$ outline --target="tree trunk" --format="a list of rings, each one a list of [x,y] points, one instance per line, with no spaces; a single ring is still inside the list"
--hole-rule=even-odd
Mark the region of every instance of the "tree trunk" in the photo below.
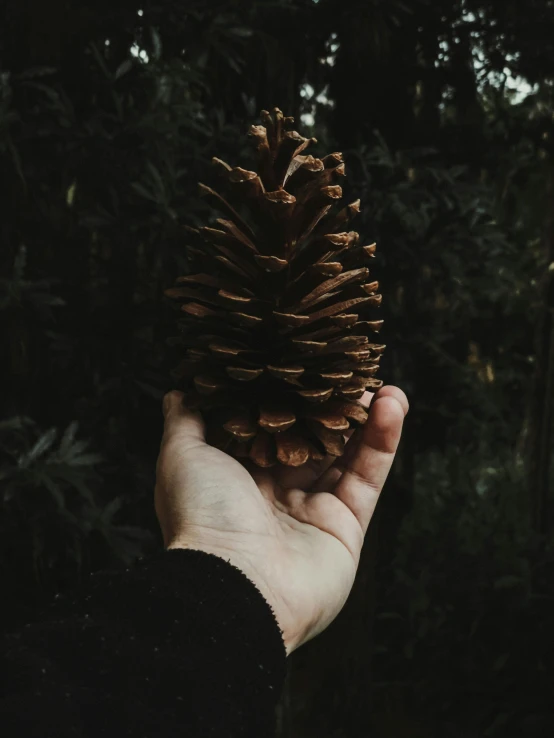
[[[546,261],[546,269],[542,281],[543,304],[536,333],[536,368],[529,434],[529,493],[533,526],[538,533],[547,534],[551,528],[550,489],[551,480],[550,475],[552,452],[552,434],[554,399],[554,200],[554,165],[550,164],[547,177],[545,205],[546,213],[543,236],[543,242]]]
[[[339,15],[340,21],[336,28],[338,48],[334,70],[330,86],[330,96],[335,104],[332,120],[333,133],[343,150],[356,147],[371,141],[377,129],[393,150],[409,148],[417,144],[417,128],[414,110],[414,93],[420,70],[417,63],[417,27],[412,16],[405,18],[400,29],[393,33],[389,30],[377,45],[374,30],[370,21],[352,10]]]

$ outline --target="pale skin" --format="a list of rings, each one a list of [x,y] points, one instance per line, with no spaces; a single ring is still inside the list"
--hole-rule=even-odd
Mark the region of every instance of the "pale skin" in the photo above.
[[[164,397],[165,426],[157,466],[155,506],[166,549],[187,548],[200,550],[219,556],[240,569],[256,586],[271,606],[282,631],[287,655],[323,631],[336,617],[343,607],[353,586],[363,542],[378,499],[394,459],[408,407],[406,395],[398,387],[388,385],[373,395],[366,393],[361,401],[370,408],[368,421],[347,444],[345,456],[297,468],[277,467],[265,469],[243,464],[205,442],[203,422],[200,415],[182,407],[182,393],[173,390]]]

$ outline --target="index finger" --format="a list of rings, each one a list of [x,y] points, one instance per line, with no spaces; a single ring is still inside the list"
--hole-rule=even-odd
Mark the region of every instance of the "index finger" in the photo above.
[[[345,468],[333,492],[355,515],[365,535],[380,494],[393,462],[400,439],[405,413],[403,406],[396,397],[385,396],[376,398],[370,408],[369,417],[362,429],[359,443],[354,454],[349,455]]]

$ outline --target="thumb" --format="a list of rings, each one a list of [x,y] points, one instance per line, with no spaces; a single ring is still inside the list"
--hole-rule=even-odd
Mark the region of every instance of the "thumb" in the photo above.
[[[172,390],[165,394],[163,398],[162,409],[164,418],[167,418],[169,411],[181,405],[185,395],[181,392],[176,390]]]
[[[205,442],[205,429],[204,422],[199,412],[194,412],[184,406],[184,394],[176,390],[172,390],[165,395],[163,399],[163,414],[165,419],[164,428],[164,439],[170,436],[172,437],[176,435],[185,440],[200,442]]]

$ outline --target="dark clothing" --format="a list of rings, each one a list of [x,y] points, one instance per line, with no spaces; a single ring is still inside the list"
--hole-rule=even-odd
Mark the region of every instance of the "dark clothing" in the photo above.
[[[0,659],[0,735],[4,738],[96,738],[100,736],[148,738],[225,738],[243,737],[270,738],[275,732],[275,710],[286,674],[286,650],[273,610],[252,582],[236,567],[214,555],[189,549],[165,551],[126,570],[95,573],[84,588],[66,595],[58,595],[39,621],[3,638]]]

